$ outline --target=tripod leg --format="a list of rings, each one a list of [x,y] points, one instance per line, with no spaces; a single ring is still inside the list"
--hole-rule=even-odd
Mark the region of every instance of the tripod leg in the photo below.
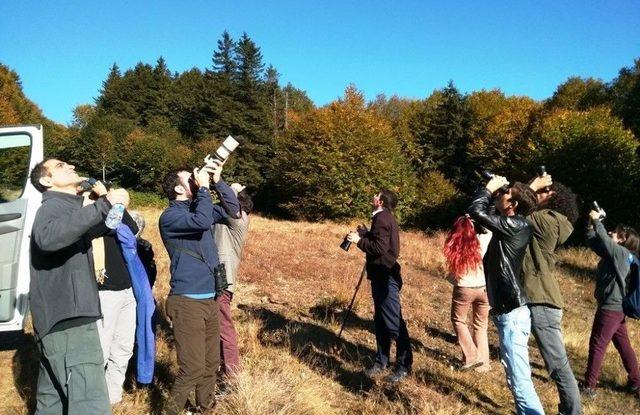
[[[365,274],[366,274],[366,263],[363,267],[360,277],[360,278],[356,287],[352,298],[348,308],[344,315],[341,327],[338,336],[338,341],[342,340],[341,339],[341,335],[345,326],[348,317],[351,312],[354,302],[361,284]]]

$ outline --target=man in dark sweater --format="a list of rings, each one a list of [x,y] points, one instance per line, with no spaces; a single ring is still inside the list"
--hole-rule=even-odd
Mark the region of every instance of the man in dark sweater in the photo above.
[[[371,229],[367,231],[364,227],[359,227],[358,232],[353,232],[348,235],[348,240],[356,244],[360,249],[366,253],[366,264],[367,278],[371,281],[372,293],[374,304],[374,318],[377,349],[374,365],[365,372],[370,376],[383,372],[387,367],[389,363],[390,348],[392,339],[396,339],[396,358],[395,367],[388,380],[398,382],[407,376],[411,370],[413,359],[408,330],[402,314],[399,294],[402,286],[400,267],[397,261],[400,250],[399,229],[392,211],[398,202],[394,193],[385,189],[374,196],[372,202],[373,208]]]
[[[195,388],[197,404],[207,413],[213,413],[215,402],[214,392],[217,372],[220,362],[219,312],[216,297],[214,276],[219,263],[211,227],[226,217],[225,211],[221,206],[213,205],[209,188],[211,172],[215,188],[230,214],[236,216],[239,211],[239,203],[232,189],[220,178],[222,166],[194,169],[193,174],[183,169],[170,172],[165,178],[163,187],[169,200],[169,206],[162,214],[159,220],[160,234],[170,257],[171,289],[166,302],[166,312],[172,323],[179,367],[167,410],[168,414],[176,414],[183,410],[190,392]]]
[[[90,229],[104,221],[112,204],[119,203],[127,206],[129,199],[127,192],[122,189],[112,190],[94,204],[82,207],[83,198],[78,193],[78,186],[81,181],[73,166],[57,159],[47,159],[33,167],[29,179],[36,189],[43,193],[43,202],[35,217],[31,238],[31,276],[29,297],[33,323],[41,357],[36,399],[36,414],[111,414],[104,373],[103,359],[96,324],[101,314],[92,255]]]

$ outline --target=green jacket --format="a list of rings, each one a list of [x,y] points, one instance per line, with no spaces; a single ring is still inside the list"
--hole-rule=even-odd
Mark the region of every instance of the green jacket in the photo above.
[[[563,309],[564,304],[558,283],[554,274],[555,267],[557,260],[556,249],[567,240],[573,231],[573,226],[564,215],[549,209],[541,209],[526,217],[532,226],[533,235],[525,254],[521,276],[523,285],[530,304],[538,304],[547,305]]]

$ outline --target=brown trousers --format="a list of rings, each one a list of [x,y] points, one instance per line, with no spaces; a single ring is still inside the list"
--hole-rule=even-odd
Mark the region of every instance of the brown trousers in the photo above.
[[[489,305],[487,295],[485,288],[468,288],[455,286],[453,292],[451,315],[451,319],[463,354],[463,361],[465,365],[476,363],[489,364],[489,355],[487,331],[489,311]],[[472,319],[473,332],[470,331],[467,322],[470,308],[473,310],[473,321]]]
[[[171,396],[167,413],[172,414],[180,413],[183,409],[190,393],[195,389],[196,397],[196,404],[202,407],[208,407],[213,403],[217,371],[220,364],[220,344],[218,304],[214,299],[199,300],[177,295],[170,295],[167,300],[166,305],[167,316],[171,319],[177,354],[179,368],[171,392]]]

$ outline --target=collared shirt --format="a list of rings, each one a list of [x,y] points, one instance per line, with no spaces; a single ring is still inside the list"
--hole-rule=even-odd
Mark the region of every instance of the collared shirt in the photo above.
[[[372,212],[371,216],[372,218],[377,214],[383,211],[385,209],[381,207],[378,208],[378,209]]]

